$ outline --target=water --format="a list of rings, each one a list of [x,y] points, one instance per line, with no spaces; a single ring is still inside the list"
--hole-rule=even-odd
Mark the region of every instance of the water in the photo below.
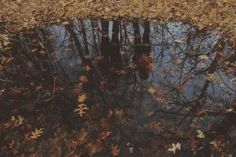
[[[70,133],[85,127],[90,136],[95,136],[100,130],[108,130],[112,132],[112,136],[109,142],[118,144],[121,150],[120,155],[127,157],[127,153],[132,156],[156,156],[162,153],[170,155],[167,150],[171,143],[180,142],[183,146],[182,154],[190,151],[188,142],[196,139],[196,129],[205,132],[205,139],[197,140],[204,149],[199,150],[199,154],[204,155],[213,153],[209,150],[209,142],[217,138],[213,132],[225,132],[225,136],[234,131],[232,117],[227,124],[229,128],[225,130],[224,125],[225,121],[228,117],[227,109],[235,110],[236,86],[234,81],[235,75],[234,54],[222,33],[215,34],[208,30],[198,30],[190,25],[177,22],[162,23],[158,21],[110,21],[85,19],[62,24],[45,25],[41,28],[18,33],[11,40],[11,48],[1,56],[14,56],[13,61],[9,62],[1,75],[4,80],[12,80],[8,82],[3,82],[2,87],[7,90],[3,95],[3,99],[6,104],[1,106],[2,119],[6,120],[9,116],[21,114],[31,121],[40,114],[46,121],[39,120],[37,125],[46,128],[48,137],[54,137],[52,131],[58,131],[60,127]],[[85,103],[89,109],[83,117],[73,112],[78,103],[77,96],[85,93],[87,98]],[[235,134],[230,134],[231,142],[228,147],[228,154],[233,153],[233,146],[235,142]],[[131,144],[135,151],[133,153],[127,152],[127,143]],[[105,152],[102,156],[109,156],[106,150]],[[108,112],[113,116],[107,117]],[[81,79],[82,75],[87,79]],[[229,113],[235,116],[235,112]],[[87,143],[92,140],[88,138]],[[72,138],[68,135],[68,139]]]

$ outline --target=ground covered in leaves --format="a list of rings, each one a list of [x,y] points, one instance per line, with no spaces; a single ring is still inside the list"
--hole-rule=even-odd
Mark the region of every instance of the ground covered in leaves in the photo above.
[[[235,0],[219,0],[215,1],[201,0],[192,1],[184,0],[82,0],[78,1],[72,0],[53,0],[49,1],[45,0],[40,0],[36,1],[32,0],[15,0],[13,1],[5,0],[0,1],[0,17],[1,27],[8,28],[7,30],[10,31],[21,30],[25,28],[32,28],[36,26],[42,26],[43,23],[51,23],[60,22],[68,19],[69,18],[85,18],[87,17],[92,18],[96,17],[101,18],[119,18],[121,17],[130,19],[134,18],[153,19],[159,19],[163,21],[178,20],[185,22],[189,22],[198,27],[199,29],[210,28],[217,32],[222,31],[228,35],[231,42],[235,47],[236,35],[236,31],[235,27],[236,21],[236,4]]]

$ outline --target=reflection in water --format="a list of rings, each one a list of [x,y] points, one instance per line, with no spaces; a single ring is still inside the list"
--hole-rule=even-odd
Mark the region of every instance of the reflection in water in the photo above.
[[[186,136],[181,136],[184,138],[193,133],[196,129],[200,129],[209,134],[209,138],[213,138],[216,131],[221,132],[229,132],[233,123],[235,116],[223,116],[223,112],[235,105],[235,83],[231,80],[235,77],[235,73],[225,70],[226,67],[230,67],[235,60],[231,58],[231,50],[225,42],[222,34],[215,35],[210,32],[196,30],[189,25],[175,22],[164,24],[154,21],[153,22],[134,20],[133,22],[121,21],[80,20],[64,25],[56,25],[44,26],[43,28],[16,35],[13,45],[12,51],[18,58],[15,63],[15,69],[7,69],[9,78],[15,72],[18,76],[13,76],[15,81],[27,84],[27,82],[38,81],[46,85],[53,84],[53,80],[51,76],[57,76],[63,83],[68,88],[77,83],[79,76],[84,75],[89,78],[89,83],[84,90],[88,93],[89,101],[92,104],[98,101],[109,108],[112,107],[120,109],[114,114],[125,114],[127,119],[113,125],[121,132],[127,127],[129,131],[124,131],[123,138],[128,137],[129,141],[141,147],[145,146],[149,146],[150,138],[143,139],[141,133],[145,133],[149,134],[151,138],[155,138],[158,134],[155,127],[146,127],[153,123],[159,122],[164,130],[163,136],[178,128],[185,132]],[[65,98],[65,103],[72,100]]]

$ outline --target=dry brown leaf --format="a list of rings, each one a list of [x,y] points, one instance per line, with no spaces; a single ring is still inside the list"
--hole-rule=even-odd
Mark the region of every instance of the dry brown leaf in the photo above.
[[[99,137],[103,140],[107,140],[105,139],[110,136],[112,132],[108,131],[102,131],[99,136],[101,136]]]
[[[102,146],[102,142],[98,140],[94,143],[89,143],[87,146],[88,152],[90,157],[91,156],[92,156],[97,153],[101,151],[102,151],[103,147]]]
[[[143,127],[153,129],[155,131],[160,132],[158,133],[163,132],[163,128],[161,127],[161,123],[159,122],[150,122],[152,123],[145,124],[145,126]]]
[[[88,65],[86,65],[85,68],[86,71],[88,72],[92,70],[92,68]]]
[[[120,153],[120,147],[119,149],[118,145],[112,145],[111,148],[111,152],[112,156],[118,156]]]

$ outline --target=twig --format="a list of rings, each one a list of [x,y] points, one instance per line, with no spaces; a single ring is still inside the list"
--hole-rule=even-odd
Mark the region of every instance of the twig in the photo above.
[[[2,82],[15,83],[15,81],[10,80],[0,79],[1,83]]]
[[[56,83],[56,77],[54,77],[54,82],[53,86],[52,97],[54,96]]]

